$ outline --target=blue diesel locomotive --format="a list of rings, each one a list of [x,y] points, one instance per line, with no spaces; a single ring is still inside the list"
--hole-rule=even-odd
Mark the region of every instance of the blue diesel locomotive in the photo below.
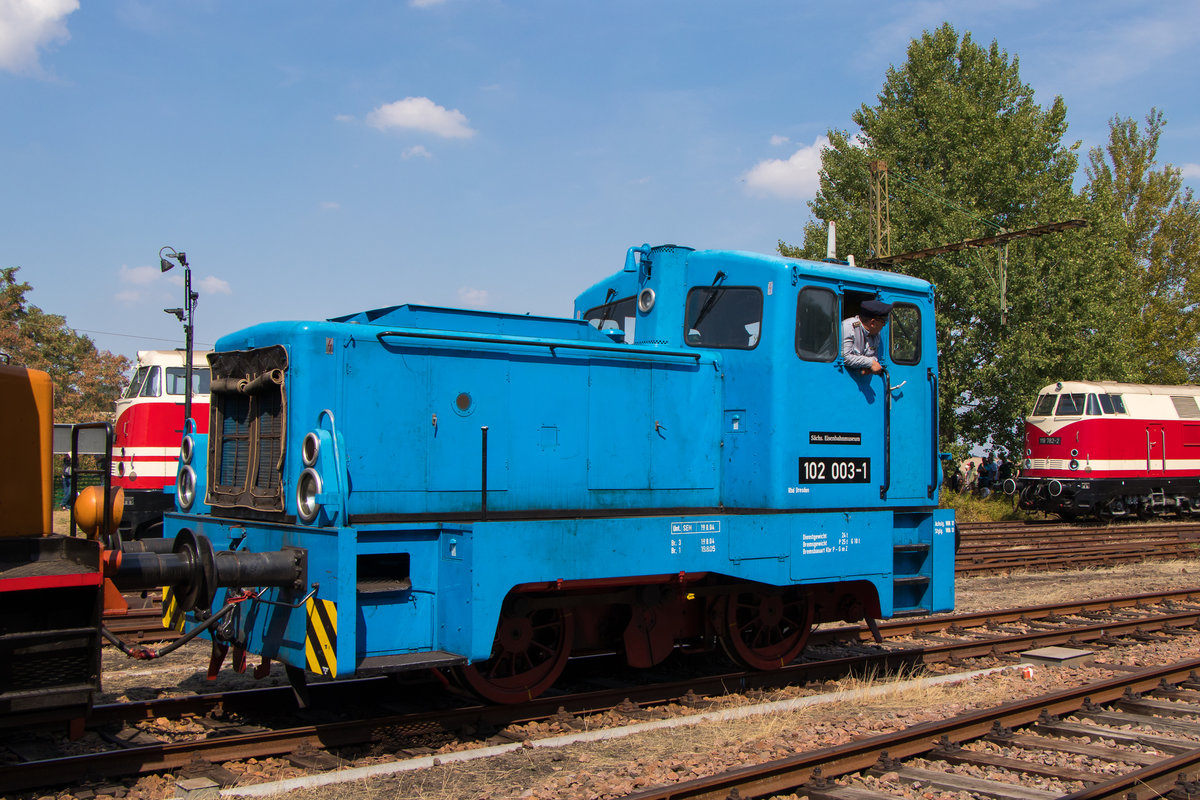
[[[776,669],[798,657],[814,623],[952,610],[955,526],[952,511],[938,510],[937,370],[932,286],[914,278],[844,265],[736,252],[645,245],[629,249],[624,268],[579,295],[573,320],[404,305],[320,321],[263,323],[223,337],[209,359],[212,371],[209,434],[185,436],[178,487],[179,512],[167,514],[160,552],[125,553],[124,583],[168,583],[168,612],[206,628],[219,654],[231,647],[240,666],[248,653],[283,662],[294,681],[311,672],[336,677],[427,667],[445,668],[484,698],[507,703],[538,695],[556,680],[571,653],[619,651],[632,666],[651,667],[679,647],[723,647],[734,659],[755,669]],[[841,357],[840,320],[871,298],[894,304],[883,337],[883,376],[847,369]]]

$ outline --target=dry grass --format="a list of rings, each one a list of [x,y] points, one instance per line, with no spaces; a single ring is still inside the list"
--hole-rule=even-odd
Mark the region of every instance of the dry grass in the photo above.
[[[1039,512],[1027,512],[1017,508],[1012,497],[1005,495],[1001,492],[995,492],[986,499],[952,492],[943,487],[939,499],[939,507],[944,508],[951,508],[955,510],[956,520],[963,523],[1036,519],[1045,519],[1046,515]]]

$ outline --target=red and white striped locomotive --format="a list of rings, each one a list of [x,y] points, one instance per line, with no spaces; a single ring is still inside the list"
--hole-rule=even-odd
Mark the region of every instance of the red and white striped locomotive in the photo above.
[[[1025,454],[1019,478],[1006,480],[1004,491],[1018,495],[1021,508],[1057,514],[1065,519],[1088,515],[1109,518],[1135,515],[1145,517],[1170,513],[1189,514],[1200,510],[1200,386],[1172,386],[1075,381],[1065,381],[1049,385],[1040,392],[1031,415],[1026,418]]]
[[[124,395],[116,402],[112,472],[112,486],[124,488],[125,504],[122,526],[124,535],[136,538],[159,535],[163,512],[174,509],[174,495],[167,492],[176,482],[180,445],[183,437],[186,376],[184,352],[177,350],[138,351],[137,368]],[[209,419],[209,369],[206,358],[209,351],[193,352],[192,413],[199,434],[207,434]]]

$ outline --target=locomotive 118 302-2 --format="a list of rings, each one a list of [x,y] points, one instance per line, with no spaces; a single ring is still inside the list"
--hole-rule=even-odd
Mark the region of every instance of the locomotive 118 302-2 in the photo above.
[[[799,656],[815,623],[952,610],[955,533],[953,511],[939,509],[938,390],[933,289],[924,280],[851,266],[739,252],[645,245],[629,249],[622,269],[578,295],[572,319],[400,305],[330,319],[259,324],[220,338],[212,355],[209,433],[184,437],[176,511],[165,514],[163,543],[153,552],[125,554],[131,571],[169,586],[167,604],[243,663],[248,653],[283,662],[295,683],[313,674],[338,677],[435,666],[493,702],[512,702],[538,695],[555,682],[571,653],[619,651],[633,667],[650,667],[678,649],[720,647],[751,668],[776,669]],[[892,304],[879,346],[882,374],[850,368],[843,361],[841,323],[869,300]]]

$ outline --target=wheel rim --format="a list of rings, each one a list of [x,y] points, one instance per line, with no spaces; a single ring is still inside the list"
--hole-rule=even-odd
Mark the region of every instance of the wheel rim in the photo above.
[[[780,592],[744,591],[731,594],[724,601],[724,624],[721,639],[729,656],[749,667],[761,670],[774,670],[785,666],[796,658],[805,647],[811,631],[814,609],[806,593],[793,589]]]
[[[460,673],[466,684],[484,699],[499,703],[518,703],[534,698],[550,687],[562,672],[570,653],[573,636],[570,614],[559,607],[530,611],[503,611],[498,626],[491,659],[462,667]]]

